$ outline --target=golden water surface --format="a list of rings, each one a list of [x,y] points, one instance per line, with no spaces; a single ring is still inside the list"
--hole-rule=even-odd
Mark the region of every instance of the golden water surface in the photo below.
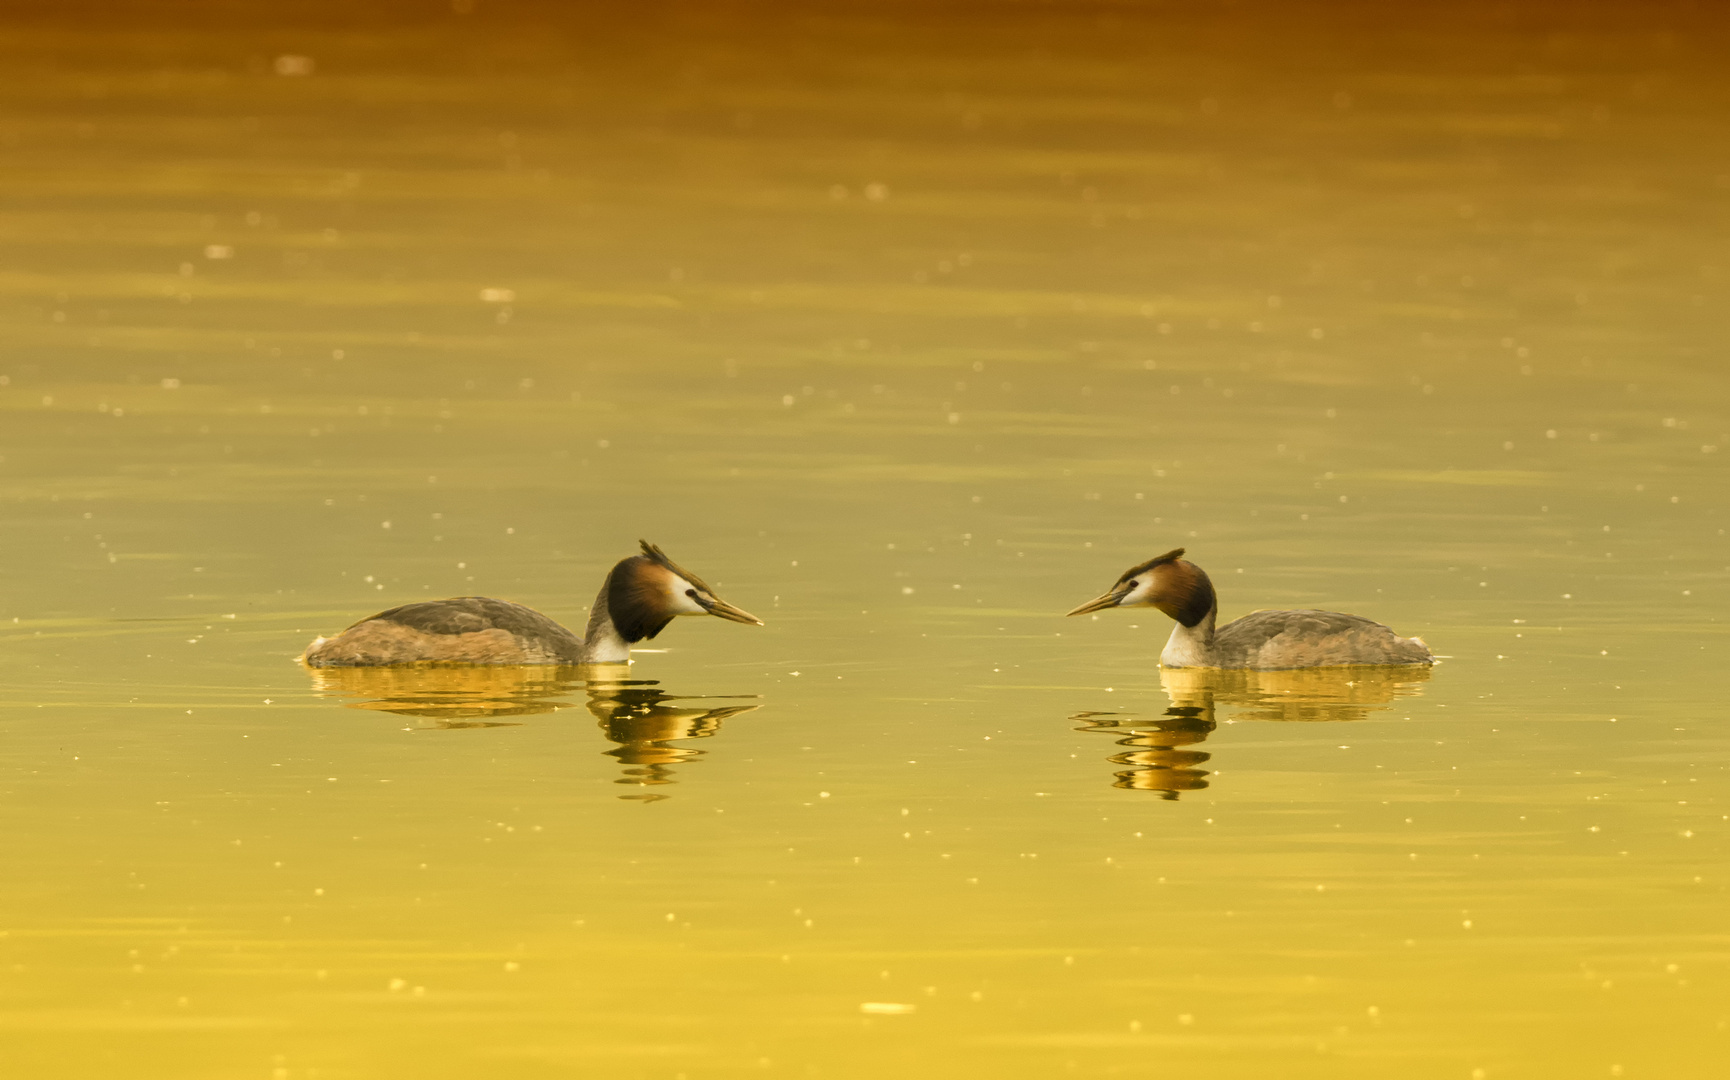
[[[1730,88],[1723,8],[1679,3],[987,3],[73,2],[8,6],[0,32],[0,1069],[17,1078],[706,1077],[1711,1078],[1730,1062],[1730,737],[1726,734]],[[306,641],[394,603],[470,593],[515,599],[579,627],[603,573],[646,536],[768,626],[681,619],[608,682],[567,670],[318,672],[293,663]],[[1227,618],[1258,607],[1337,607],[1422,635],[1446,661],[1430,672],[1160,673],[1167,619],[1150,610],[1061,619],[1133,563],[1180,544],[1214,577]]]

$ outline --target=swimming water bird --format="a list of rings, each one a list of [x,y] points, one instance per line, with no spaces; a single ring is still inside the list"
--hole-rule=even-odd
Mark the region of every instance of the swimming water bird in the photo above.
[[[701,579],[673,563],[657,546],[641,540],[642,553],[619,561],[609,572],[594,603],[583,638],[527,606],[485,597],[462,597],[403,605],[368,617],[331,638],[319,637],[299,659],[311,667],[405,665],[623,664],[629,661],[629,644],[654,637],[677,615],[712,615],[735,622],[762,625],[758,618],[719,599]]]
[[[1217,597],[1209,578],[1199,567],[1181,558],[1185,550],[1180,547],[1127,570],[1108,592],[1066,614],[1073,616],[1113,607],[1156,607],[1178,622],[1159,660],[1165,667],[1269,670],[1354,665],[1430,665],[1435,659],[1421,638],[1401,638],[1386,626],[1358,616],[1321,610],[1259,610],[1216,629]]]

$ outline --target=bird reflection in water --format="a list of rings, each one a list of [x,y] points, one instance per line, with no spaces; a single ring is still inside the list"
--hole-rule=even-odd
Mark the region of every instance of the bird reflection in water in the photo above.
[[[1161,669],[1161,682],[1172,704],[1158,717],[1144,717],[1129,713],[1083,712],[1069,717],[1083,731],[1115,735],[1125,750],[1106,759],[1127,768],[1116,773],[1113,787],[1157,792],[1162,799],[1176,800],[1182,792],[1207,788],[1209,772],[1201,767],[1212,755],[1193,747],[1203,742],[1217,727],[1216,708],[1227,704],[1237,710],[1232,720],[1323,722],[1364,720],[1401,698],[1419,695],[1432,674],[1430,667],[1402,666],[1272,670]]]
[[[760,708],[756,703],[703,708],[669,703],[688,699],[665,693],[648,681],[623,681],[611,684],[591,684],[588,707],[608,739],[619,745],[605,753],[627,766],[616,784],[656,787],[674,783],[672,765],[695,761],[706,751],[668,744],[676,741],[713,737],[725,719]],[[622,799],[650,802],[668,798],[663,793],[643,792],[618,796]]]
[[[314,691],[326,697],[363,699],[344,701],[345,707],[389,713],[431,721],[415,725],[422,729],[457,729],[513,726],[516,722],[505,718],[552,712],[575,704],[562,700],[587,685],[582,668],[573,666],[364,666],[309,668]]]
[[[1114,788],[1155,791],[1164,799],[1175,800],[1180,792],[1206,789],[1208,772],[1198,767],[1210,759],[1210,753],[1183,748],[1204,741],[1216,726],[1211,703],[1205,708],[1175,704],[1159,717],[1148,719],[1129,714],[1102,712],[1081,712],[1069,718],[1079,723],[1078,730],[1118,735],[1117,745],[1129,748],[1106,759],[1113,764],[1129,767],[1115,774]]]
[[[670,745],[676,741],[713,737],[725,719],[758,708],[758,703],[711,707],[677,704],[701,699],[668,694],[652,680],[630,680],[602,668],[575,666],[474,666],[470,667],[338,667],[310,669],[314,691],[328,697],[360,699],[343,701],[345,707],[423,718],[417,730],[446,730],[512,726],[520,722],[512,718],[573,708],[580,703],[566,699],[579,692],[587,694],[586,706],[615,748],[603,752],[627,767],[617,784],[654,788],[674,783],[672,766],[700,758],[705,751]],[[667,799],[667,795],[647,792],[619,797],[646,802]]]

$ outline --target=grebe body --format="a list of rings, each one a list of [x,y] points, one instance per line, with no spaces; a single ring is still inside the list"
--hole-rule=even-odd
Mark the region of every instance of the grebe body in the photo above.
[[[672,563],[658,547],[642,540],[642,554],[621,560],[608,574],[595,601],[584,635],[580,638],[550,618],[524,605],[485,597],[462,597],[403,605],[368,617],[331,638],[318,637],[299,659],[311,667],[412,665],[522,665],[628,663],[630,643],[653,638],[676,616],[711,615],[737,622],[763,625],[754,616],[719,599],[701,579]]]
[[[1254,612],[1216,629],[1217,596],[1206,573],[1181,557],[1185,549],[1179,548],[1127,570],[1110,591],[1068,613],[1074,616],[1113,607],[1157,607],[1178,623],[1159,659],[1164,667],[1271,670],[1352,665],[1430,665],[1435,659],[1422,639],[1400,637],[1387,626],[1359,616],[1322,610],[1266,610]]]

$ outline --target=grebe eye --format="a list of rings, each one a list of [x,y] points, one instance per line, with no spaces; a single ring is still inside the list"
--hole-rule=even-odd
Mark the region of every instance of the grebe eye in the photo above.
[[[694,599],[697,597],[697,593],[695,589],[686,589],[685,595]]]

